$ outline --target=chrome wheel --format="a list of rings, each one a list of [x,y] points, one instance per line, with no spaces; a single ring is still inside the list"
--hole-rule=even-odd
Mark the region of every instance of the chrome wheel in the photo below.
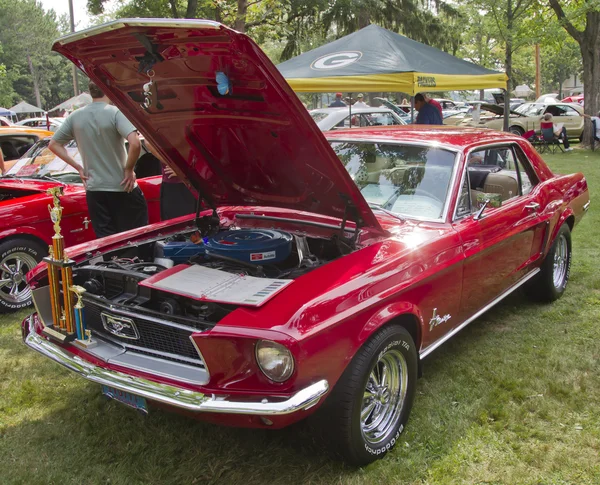
[[[37,260],[29,254],[22,252],[16,252],[8,255],[0,261],[0,298],[11,303],[26,303],[31,297],[31,291],[26,282],[26,274],[37,265]]]
[[[381,355],[370,372],[364,393],[361,411],[361,431],[364,438],[369,444],[375,446],[387,440],[396,430],[400,418],[408,387],[408,369],[406,359],[399,350],[390,349]]]
[[[568,245],[566,237],[562,234],[560,234],[556,242],[553,265],[553,283],[556,289],[560,289],[564,284],[568,268],[569,257],[568,250]]]

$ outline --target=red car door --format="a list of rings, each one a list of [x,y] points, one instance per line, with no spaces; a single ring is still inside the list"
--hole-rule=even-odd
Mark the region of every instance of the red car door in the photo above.
[[[64,194],[61,198],[61,205],[63,208],[63,212],[61,224],[62,234],[65,239],[65,247],[69,247],[84,242],[95,239],[95,234],[93,230],[88,212],[85,190],[82,186],[69,186],[65,186]]]
[[[461,237],[465,258],[463,277],[463,290],[461,301],[460,320],[464,321],[514,286],[532,270],[532,263],[540,257],[546,226],[540,217],[540,202],[534,187],[537,181],[531,167],[524,164],[522,158],[517,159],[517,147],[512,145],[478,149],[469,153],[465,179],[469,181],[469,195],[461,199],[470,201],[470,210],[455,220],[455,228]],[[479,205],[487,198],[491,201],[478,218]]]

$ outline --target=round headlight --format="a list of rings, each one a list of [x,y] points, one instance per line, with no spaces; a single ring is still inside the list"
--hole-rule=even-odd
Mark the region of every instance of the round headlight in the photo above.
[[[291,352],[284,346],[275,342],[266,340],[262,340],[257,343],[256,350],[256,357],[258,365],[262,372],[271,380],[277,382],[283,382],[290,378],[294,369],[294,361]]]

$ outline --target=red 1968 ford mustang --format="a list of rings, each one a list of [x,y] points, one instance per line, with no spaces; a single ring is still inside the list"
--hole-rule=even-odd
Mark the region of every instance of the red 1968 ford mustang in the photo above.
[[[361,465],[382,457],[393,447],[409,418],[422,359],[496,303],[522,285],[537,299],[555,300],[566,290],[571,260],[571,233],[590,205],[584,175],[555,175],[523,138],[489,130],[428,127],[387,127],[341,131],[324,136],[275,67],[248,37],[210,21],[121,20],[61,39],[53,46],[92,77],[180,175],[194,186],[201,202],[197,217],[159,224],[69,248],[73,275],[84,307],[81,320],[92,334],[74,341],[62,336],[52,297],[58,294],[43,264],[28,275],[37,311],[22,323],[26,345],[95,383],[109,396],[145,412],[150,401],[228,425],[280,428],[313,414],[341,455],[350,462]]]

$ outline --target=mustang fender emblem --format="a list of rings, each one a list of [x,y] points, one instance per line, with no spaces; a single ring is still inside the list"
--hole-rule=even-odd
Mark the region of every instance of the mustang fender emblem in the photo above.
[[[447,314],[442,317],[440,317],[437,313],[437,308],[434,308],[433,313],[433,315],[429,323],[429,330],[432,331],[434,327],[438,326],[446,322],[451,319],[451,315]]]

